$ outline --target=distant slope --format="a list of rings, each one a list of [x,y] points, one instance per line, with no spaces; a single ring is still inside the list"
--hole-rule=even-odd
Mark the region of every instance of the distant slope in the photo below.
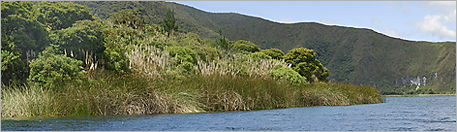
[[[360,85],[371,85],[382,91],[401,91],[414,90],[418,84],[422,90],[430,88],[436,91],[448,91],[455,92],[456,42],[443,42],[439,43],[408,41],[390,37],[373,31],[369,29],[335,26],[330,26],[317,23],[305,23],[285,24],[277,23],[258,18],[232,13],[209,13],[190,7],[174,3],[149,1],[145,2],[86,2],[78,1],[79,4],[87,5],[90,9],[92,13],[101,18],[107,18],[108,14],[126,8],[134,8],[139,10],[145,15],[150,16],[150,23],[160,24],[168,7],[174,9],[182,31],[196,33],[203,38],[212,39],[216,39],[218,35],[217,30],[222,29],[227,38],[232,41],[237,40],[248,40],[253,42],[263,49],[270,48],[278,48],[286,52],[291,49],[299,47],[305,47],[313,50],[317,52],[318,58],[324,66],[328,68],[330,73],[329,80],[333,80]]]

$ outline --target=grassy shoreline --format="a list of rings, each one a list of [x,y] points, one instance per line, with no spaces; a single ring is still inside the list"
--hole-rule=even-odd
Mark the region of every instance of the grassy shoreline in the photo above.
[[[56,91],[36,86],[24,86],[21,88],[2,88],[2,118],[16,117],[59,116],[107,115],[138,115],[161,114],[187,113],[262,110],[284,108],[314,106],[334,106],[364,104],[381,103],[381,96],[373,87],[361,86],[346,84],[326,83],[322,82],[307,84],[295,84],[271,78],[245,77],[241,76],[204,75],[188,77],[178,79],[150,80],[135,76],[108,79],[104,82],[88,83],[72,83],[64,86],[61,91]]]
[[[417,94],[415,95],[381,95],[381,97],[420,97],[435,96],[456,96],[456,94]]]

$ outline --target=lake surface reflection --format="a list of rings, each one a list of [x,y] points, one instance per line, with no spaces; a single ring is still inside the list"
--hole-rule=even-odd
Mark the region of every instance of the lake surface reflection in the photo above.
[[[303,130],[320,131],[348,131],[352,130],[359,131],[456,131],[456,96],[443,96],[439,97],[385,97],[386,103],[376,104],[345,106],[332,106],[306,107],[256,111],[209,113],[180,114],[140,115],[142,116],[93,116],[71,117],[51,117],[17,118],[1,119],[1,130],[46,130],[59,131],[76,130],[80,131],[93,130],[98,131],[109,130],[122,131],[126,130],[131,131],[198,131],[202,130],[223,131],[291,131]]]

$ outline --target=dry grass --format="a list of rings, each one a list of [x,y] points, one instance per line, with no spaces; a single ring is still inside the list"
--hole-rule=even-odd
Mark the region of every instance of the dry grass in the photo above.
[[[136,72],[142,74],[140,75],[145,75],[151,78],[160,78],[161,74],[160,73],[170,69],[171,66],[169,62],[169,55],[167,51],[162,51],[152,46],[140,45],[142,46],[134,46],[132,50],[126,54],[130,61],[129,67],[135,71]]]
[[[2,117],[22,117],[39,116],[44,114],[47,115],[52,114],[55,112],[53,108],[55,99],[54,92],[49,90],[44,89],[41,87],[34,87],[24,86],[20,88],[14,87],[8,87],[3,85],[2,88],[1,102],[2,108]]]
[[[119,76],[102,74],[106,80],[100,81],[81,83],[71,83],[60,89],[64,89],[58,92],[47,90],[41,87],[23,87],[21,91],[20,88],[8,88],[2,90],[2,117],[58,116],[79,115],[127,115],[150,114],[179,113],[189,113],[211,111],[235,111],[256,110],[310,106],[332,106],[377,103],[381,102],[379,93],[372,87],[362,87],[348,84],[318,83],[294,85],[285,83],[280,83],[271,78],[261,78],[245,76],[217,75],[199,75],[178,79],[154,80],[135,75],[123,75]]]

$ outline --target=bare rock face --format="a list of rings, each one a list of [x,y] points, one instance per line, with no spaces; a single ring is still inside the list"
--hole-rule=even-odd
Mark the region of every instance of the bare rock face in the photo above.
[[[420,87],[421,86],[425,86],[427,83],[427,79],[429,79],[429,81],[437,79],[442,83],[445,84],[445,82],[441,81],[444,79],[438,77],[438,73],[433,73],[432,75],[427,78],[426,76],[408,76],[408,75],[404,77],[397,77],[395,80],[395,86],[403,87],[404,86],[408,85],[413,86],[411,85],[416,85],[416,89],[417,91]]]

